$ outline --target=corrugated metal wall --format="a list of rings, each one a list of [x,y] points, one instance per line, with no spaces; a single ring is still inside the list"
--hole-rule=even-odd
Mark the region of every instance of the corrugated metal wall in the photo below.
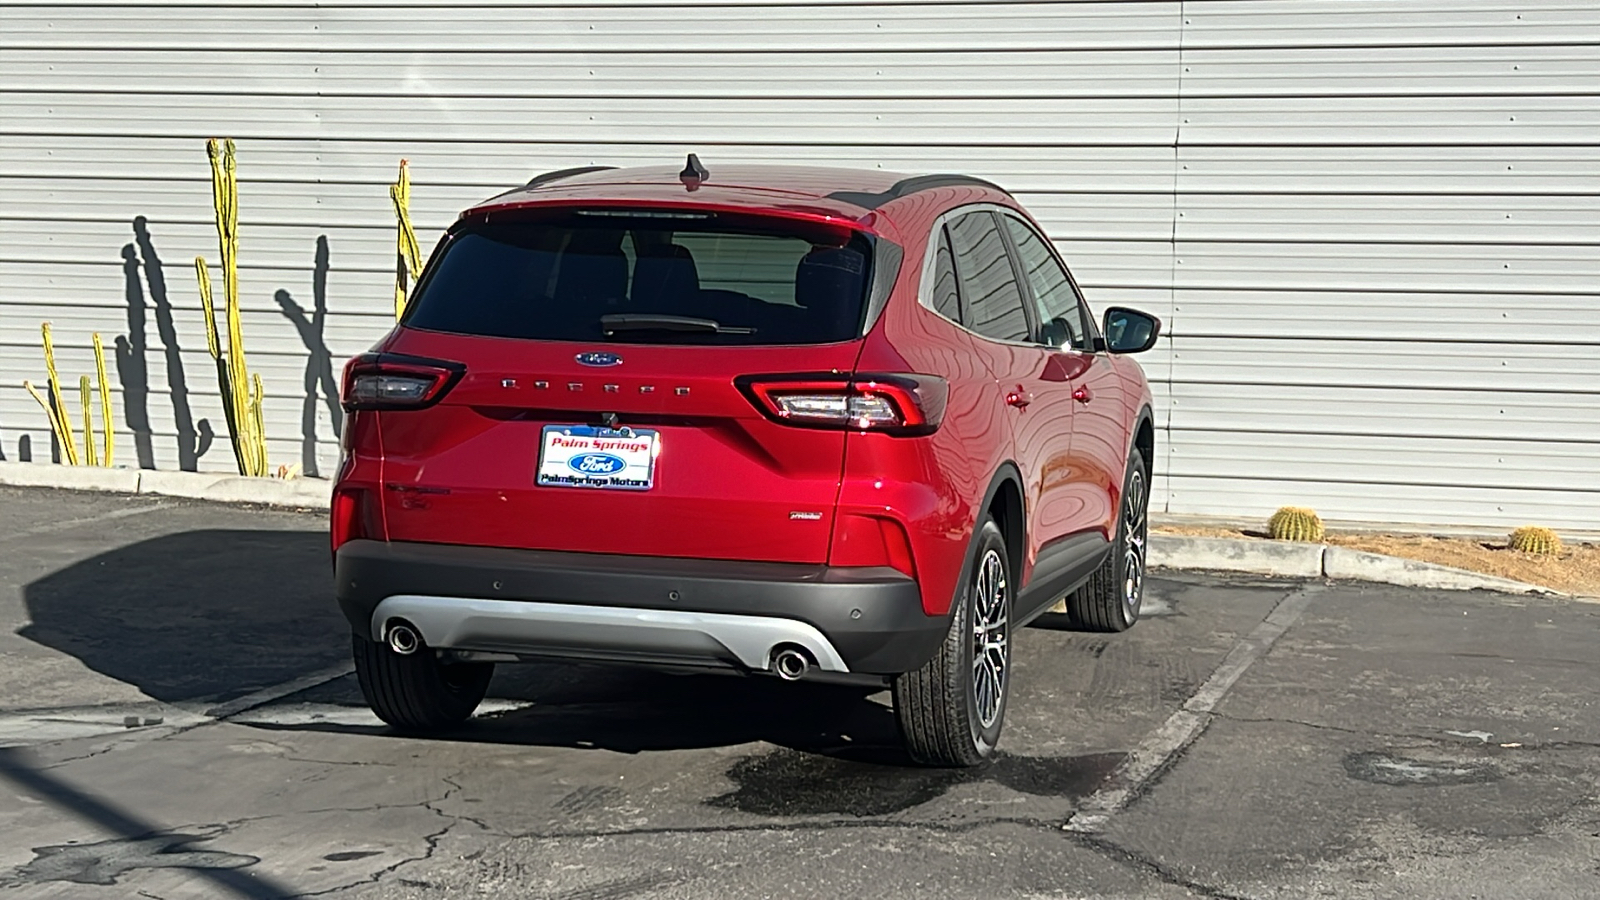
[[[63,378],[92,371],[89,332],[117,338],[119,461],[169,468],[193,465],[201,422],[223,429],[190,263],[197,254],[217,262],[204,138],[231,134],[239,143],[244,328],[251,366],[266,377],[270,460],[328,473],[337,453],[324,377],[386,330],[390,315],[394,231],[386,188],[402,155],[413,161],[413,210],[426,245],[462,206],[547,168],[670,161],[693,149],[708,161],[811,161],[917,172],[957,170],[992,178],[1018,192],[1063,248],[1094,304],[1147,307],[1169,322],[1170,339],[1145,359],[1162,409],[1156,502],[1173,512],[1259,515],[1285,502],[1310,503],[1329,517],[1417,523],[1541,523],[1595,529],[1600,513],[1600,3],[1461,0],[1216,0],[1212,2],[835,2],[710,5],[673,2],[422,3],[0,4],[0,450],[14,460],[25,437],[36,460],[50,458],[43,416],[19,385],[44,379],[36,325],[54,322]],[[225,433],[197,461],[202,470],[232,468]]]

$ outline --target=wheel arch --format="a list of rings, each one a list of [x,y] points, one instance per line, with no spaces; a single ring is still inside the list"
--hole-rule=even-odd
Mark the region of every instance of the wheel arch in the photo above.
[[[1013,579],[1020,583],[1026,544],[1027,528],[1026,510],[1020,470],[1014,462],[1007,460],[998,468],[985,493],[980,514],[994,517],[1005,540]],[[976,526],[970,542],[958,591],[964,588],[971,575],[976,553]]]
[[[1155,433],[1153,412],[1149,406],[1143,406],[1135,419],[1134,426],[1131,431],[1132,437],[1132,445],[1129,452],[1138,451],[1144,459],[1147,472],[1153,474],[1155,458]]]

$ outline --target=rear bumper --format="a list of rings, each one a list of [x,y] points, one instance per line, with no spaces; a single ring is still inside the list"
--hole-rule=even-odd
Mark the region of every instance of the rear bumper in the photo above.
[[[608,660],[649,661],[766,669],[774,646],[790,643],[805,648],[822,671],[888,675],[914,670],[931,658],[946,633],[947,619],[923,614],[918,584],[892,568],[844,568],[776,563],[678,559],[358,540],[340,546],[335,564],[338,602],[354,630],[378,640],[390,618],[406,618],[435,648]]]

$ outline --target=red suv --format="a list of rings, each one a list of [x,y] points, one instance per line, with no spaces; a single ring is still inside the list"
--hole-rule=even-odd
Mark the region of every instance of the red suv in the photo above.
[[[338,600],[354,630],[354,661],[366,701],[386,723],[407,730],[443,729],[468,717],[484,695],[494,663],[537,658],[721,667],[779,676],[889,684],[909,755],[923,764],[974,765],[993,753],[1008,699],[1014,631],[1062,600],[1080,628],[1120,632],[1138,619],[1145,565],[1146,512],[1154,436],[1150,391],[1133,354],[1153,345],[1160,322],[1140,312],[1112,307],[1098,324],[1047,237],[1009,193],[978,178],[819,168],[704,166],[692,155],[686,167],[554,171],[464,212],[435,250],[398,327],[344,371],[345,450],[331,512]]]

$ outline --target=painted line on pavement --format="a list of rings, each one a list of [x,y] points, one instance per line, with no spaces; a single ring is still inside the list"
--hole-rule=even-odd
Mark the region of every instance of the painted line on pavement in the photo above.
[[[93,516],[51,523],[22,531],[0,534],[0,540],[24,538],[70,530],[76,528],[148,513],[170,508],[170,504],[155,503],[147,506],[124,508]]]
[[[28,710],[0,715],[0,746],[24,746],[113,734],[131,734],[155,727],[172,728],[185,728],[204,723],[209,720],[157,702],[132,704],[96,705],[72,708]]]
[[[387,726],[366,706],[332,703],[300,703],[291,705],[262,707],[234,715],[230,720],[238,724],[290,727],[321,726],[383,728]],[[533,701],[509,699],[485,698],[474,711],[473,719],[506,715],[536,706]]]
[[[351,663],[341,663],[242,696],[218,705],[190,702],[163,703],[159,701],[23,710],[0,713],[0,747],[33,745],[116,734],[146,732],[159,728],[163,734],[211,725],[270,704],[283,698],[345,676],[354,671]]]
[[[290,695],[315,687],[348,675],[354,671],[352,663],[344,662],[274,685],[253,692],[203,710],[203,715],[216,720],[223,720]]]
[[[1210,714],[1249,667],[1268,651],[1325,588],[1321,585],[1309,585],[1284,598],[1252,632],[1237,643],[1207,680],[1185,704],[1135,748],[1112,775],[1109,784],[1085,799],[1062,828],[1079,833],[1095,833],[1101,831],[1113,815],[1134,799],[1175,757],[1195,740],[1210,721]]]

